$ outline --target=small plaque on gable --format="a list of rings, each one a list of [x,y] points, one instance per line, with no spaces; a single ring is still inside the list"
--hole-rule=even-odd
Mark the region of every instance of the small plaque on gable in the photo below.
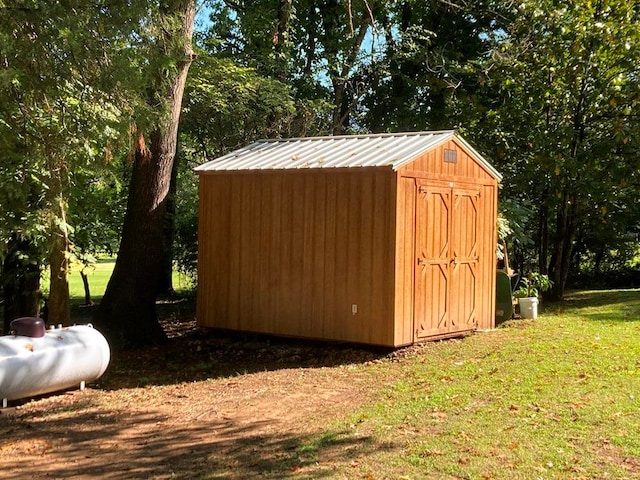
[[[457,150],[449,149],[444,148],[444,162],[449,163],[457,163]]]

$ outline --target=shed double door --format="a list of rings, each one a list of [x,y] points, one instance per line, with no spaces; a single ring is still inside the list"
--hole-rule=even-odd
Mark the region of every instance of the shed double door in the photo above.
[[[415,212],[416,218],[414,308],[414,323],[415,341],[432,337],[454,335],[475,329],[477,325],[477,311],[479,247],[479,212],[480,188],[471,184],[465,184],[417,179],[416,206]]]

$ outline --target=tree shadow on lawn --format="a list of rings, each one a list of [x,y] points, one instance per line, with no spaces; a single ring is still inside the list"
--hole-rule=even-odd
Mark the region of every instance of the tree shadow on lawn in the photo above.
[[[545,304],[544,310],[552,314],[558,314],[574,312],[587,319],[600,322],[621,322],[640,321],[640,289],[617,289],[615,290],[601,290],[573,291],[568,293],[563,301]]]
[[[323,439],[318,448],[331,450],[331,459],[325,465],[316,455],[318,451],[309,451],[308,445],[317,443],[317,438],[312,434],[285,432],[269,428],[268,422],[241,423],[212,415],[196,422],[167,422],[167,416],[151,410],[142,412],[96,408],[89,397],[68,405],[27,413],[0,413],[0,435],[3,440],[0,449],[0,465],[3,480],[30,478],[88,478],[132,479],[145,478],[224,479],[247,478],[304,478],[305,471],[312,478],[329,478],[337,464],[348,464],[352,459],[350,451],[356,447],[359,453],[367,453],[362,447],[378,450],[389,446],[374,445],[369,438],[340,435]]]

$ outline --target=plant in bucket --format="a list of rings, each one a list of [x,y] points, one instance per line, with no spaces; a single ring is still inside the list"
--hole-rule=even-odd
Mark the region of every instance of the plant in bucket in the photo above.
[[[537,319],[538,306],[540,293],[548,290],[552,287],[552,282],[547,275],[536,272],[529,272],[527,276],[521,279],[519,287],[513,294],[518,300],[521,318],[526,319]]]

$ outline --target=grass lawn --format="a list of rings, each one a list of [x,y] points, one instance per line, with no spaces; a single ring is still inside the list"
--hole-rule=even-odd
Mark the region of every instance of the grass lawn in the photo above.
[[[513,320],[492,332],[473,335],[464,339],[432,343],[419,348],[410,361],[384,362],[377,366],[380,378],[393,378],[380,390],[378,400],[360,409],[346,421],[337,423],[322,436],[300,448],[300,454],[314,457],[320,464],[338,453],[339,445],[349,445],[352,462],[333,471],[332,478],[406,479],[547,479],[640,478],[640,290],[575,293],[561,304],[543,307],[543,312],[537,321]]]
[[[472,479],[529,480],[638,479],[640,470],[640,290],[577,292],[559,304],[543,305],[539,320],[513,320],[491,332],[391,351],[359,346],[258,337],[226,336],[222,333],[189,329],[166,344],[114,355],[106,375],[84,392],[35,399],[0,415],[0,434],[4,440],[0,453],[1,478],[22,480],[26,464],[32,478],[233,479]],[[173,312],[161,310],[164,321]]]
[[[108,258],[106,259],[100,259],[91,267],[86,269],[85,273],[87,274],[92,299],[97,303],[103,296],[109,279],[113,270],[115,263],[114,259]],[[73,303],[84,301],[84,288],[79,270],[76,268],[69,274],[69,285],[70,297]]]
[[[538,320],[513,320],[492,331],[459,339],[425,344],[396,352],[398,358],[348,366],[355,374],[366,372],[380,384],[376,400],[356,408],[356,412],[328,422],[325,432],[299,443],[294,453],[282,455],[282,464],[265,477],[326,478],[403,479],[640,479],[640,290],[575,292],[558,304],[543,304]],[[89,277],[94,302],[101,298],[114,265],[112,260],[99,261]],[[80,274],[74,273],[71,278],[71,294],[75,303],[84,300]]]
[[[91,295],[94,302],[98,304],[104,293],[115,264],[115,259],[111,258],[101,258],[91,267],[86,269]],[[84,302],[84,289],[81,276],[77,267],[69,274],[69,285],[71,302],[74,304],[80,304]],[[173,283],[175,291],[183,291],[191,288],[188,280],[177,272],[173,273]]]

